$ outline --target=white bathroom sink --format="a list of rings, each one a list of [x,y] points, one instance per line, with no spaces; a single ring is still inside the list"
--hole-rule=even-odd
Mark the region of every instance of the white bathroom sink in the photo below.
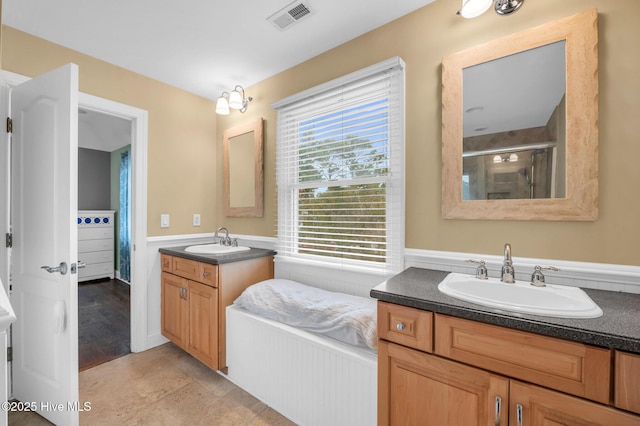
[[[473,276],[451,272],[438,286],[439,291],[452,297],[469,302],[485,306],[516,312],[545,316],[563,318],[596,318],[602,316],[603,312],[583,290],[577,287],[553,285],[548,284],[544,287],[535,287],[524,281],[517,281],[512,284],[503,283],[498,278],[490,278],[486,280],[477,279]]]
[[[191,253],[202,254],[227,254],[239,252],[246,251],[250,250],[250,247],[240,246],[232,247],[234,246],[226,246],[222,245],[215,243],[217,244],[207,244],[190,246],[185,249],[185,252]]]

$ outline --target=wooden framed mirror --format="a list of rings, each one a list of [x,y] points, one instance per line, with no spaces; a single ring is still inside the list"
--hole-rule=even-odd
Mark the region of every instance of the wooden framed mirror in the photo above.
[[[225,130],[223,136],[224,211],[225,217],[263,217],[263,119],[259,118],[244,125]]]
[[[444,57],[442,65],[442,214],[445,219],[462,219],[595,221],[598,216],[598,53],[597,10],[591,9],[573,16],[561,19]]]

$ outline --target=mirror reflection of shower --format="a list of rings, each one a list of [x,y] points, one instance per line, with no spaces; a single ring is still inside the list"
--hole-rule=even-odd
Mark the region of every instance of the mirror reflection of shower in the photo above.
[[[533,199],[563,197],[558,190],[556,171],[557,161],[557,151],[555,142],[544,142],[514,146],[463,152],[463,177],[462,200],[509,199]]]

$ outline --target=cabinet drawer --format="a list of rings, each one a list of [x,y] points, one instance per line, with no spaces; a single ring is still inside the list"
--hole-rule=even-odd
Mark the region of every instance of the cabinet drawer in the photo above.
[[[163,272],[167,272],[171,273],[172,271],[172,264],[173,264],[172,260],[172,256],[165,254],[161,254],[161,271]]]
[[[217,288],[218,284],[218,269],[217,265],[213,265],[179,257],[171,256],[171,266],[172,270],[170,272],[176,275]]]
[[[439,355],[502,374],[607,404],[610,398],[611,360],[611,350],[594,347],[588,345],[482,323],[436,314],[435,319],[435,352]]]
[[[632,354],[616,351],[615,356],[615,390],[614,401],[616,407],[634,412],[640,414],[640,355]]]
[[[199,262],[191,260],[178,257],[172,257],[172,273],[179,276],[196,281],[199,281]]]
[[[83,268],[78,269],[78,280],[91,279],[105,277],[113,278],[114,274],[114,267],[113,262],[108,262],[104,263],[88,264]]]
[[[97,239],[114,238],[114,227],[92,227],[90,228],[82,228],[78,229],[78,240],[86,240]]]
[[[426,352],[433,352],[432,326],[433,322],[433,313],[413,308],[378,301],[378,338],[383,339]]]
[[[87,265],[99,263],[113,262],[114,258],[114,250],[109,250],[107,251],[101,251],[81,253],[80,251],[78,254],[78,260],[83,262]]]
[[[99,251],[114,250],[114,241],[112,237],[107,239],[87,240],[78,240],[78,252],[81,253]]]

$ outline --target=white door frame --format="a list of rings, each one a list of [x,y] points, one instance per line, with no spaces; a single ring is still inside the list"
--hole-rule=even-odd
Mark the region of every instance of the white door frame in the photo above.
[[[130,305],[131,319],[131,351],[136,353],[148,349],[147,335],[148,324],[147,287],[147,170],[148,136],[148,111],[139,108],[80,92],[78,103],[81,108],[130,120],[132,129],[131,140],[132,162],[131,225],[132,233],[131,256],[131,301]],[[9,87],[16,86],[31,78],[4,70],[0,70],[0,79]],[[8,188],[0,188],[0,194],[3,190],[8,192]],[[9,283],[4,283],[7,288]]]

